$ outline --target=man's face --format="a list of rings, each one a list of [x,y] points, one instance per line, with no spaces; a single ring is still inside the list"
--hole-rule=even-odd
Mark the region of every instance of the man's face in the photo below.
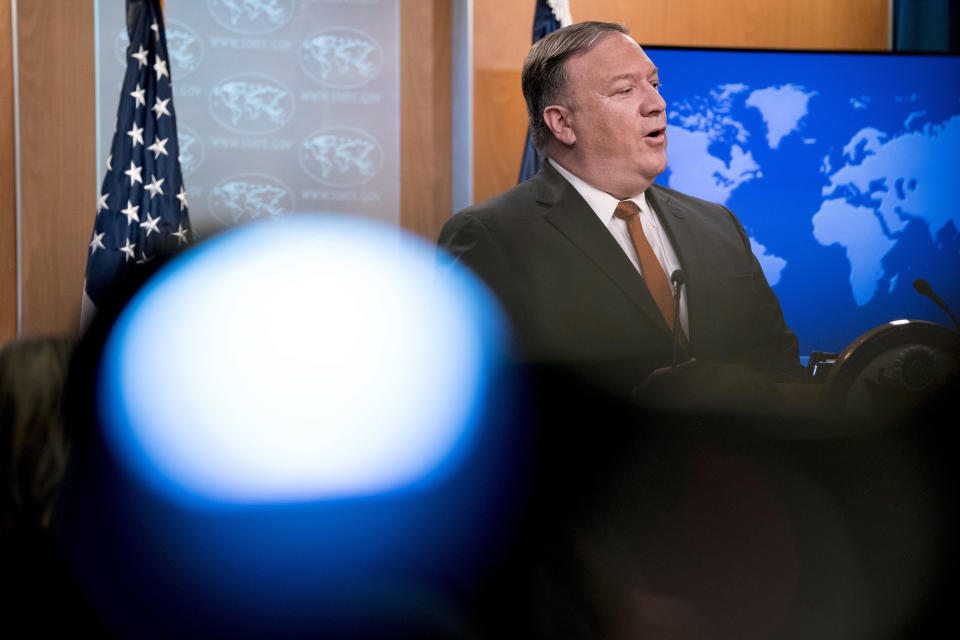
[[[566,61],[567,84],[575,105],[571,118],[575,138],[574,149],[580,166],[591,176],[582,176],[599,188],[621,198],[634,196],[645,190],[666,167],[666,104],[659,92],[658,70],[635,41],[624,34],[614,32],[605,37],[589,51]]]

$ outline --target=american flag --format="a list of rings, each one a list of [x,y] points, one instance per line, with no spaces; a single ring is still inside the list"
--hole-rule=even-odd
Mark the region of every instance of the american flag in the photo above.
[[[181,249],[192,240],[187,198],[182,179],[168,55],[160,0],[126,0],[127,27],[131,42],[127,50],[127,65],[117,113],[116,126],[96,207],[97,212],[88,250],[82,324],[86,325],[96,307],[102,307],[114,286],[125,278],[136,266]]]
[[[568,0],[537,0],[532,31],[532,43],[536,43],[540,39],[564,26],[569,26],[572,22]],[[536,175],[542,166],[543,160],[534,147],[532,133],[528,128],[527,135],[518,178],[518,182],[522,182]]]

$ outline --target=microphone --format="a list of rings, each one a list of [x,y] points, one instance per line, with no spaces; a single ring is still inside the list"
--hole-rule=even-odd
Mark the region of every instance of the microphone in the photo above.
[[[930,284],[924,279],[918,278],[913,281],[913,288],[920,294],[929,298],[949,315],[957,330],[960,331],[960,322],[957,317],[941,298],[934,292]]]
[[[677,363],[680,341],[680,333],[682,330],[680,324],[680,306],[681,290],[685,282],[685,273],[679,268],[672,272],[671,276],[671,280],[674,290],[674,320],[673,333],[674,337],[673,344],[673,367],[677,367]]]

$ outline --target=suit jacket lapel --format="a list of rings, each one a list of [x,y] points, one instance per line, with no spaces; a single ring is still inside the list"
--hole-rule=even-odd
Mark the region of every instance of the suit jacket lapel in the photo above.
[[[652,185],[646,192],[646,198],[666,230],[685,276],[685,283],[688,318],[688,340],[696,348],[695,340],[702,322],[709,321],[702,314],[698,301],[704,301],[704,296],[697,293],[700,282],[697,257],[700,253],[698,246],[698,234],[689,215],[670,196],[656,185]]]
[[[640,275],[611,235],[573,186],[569,183],[546,161],[539,177],[537,201],[545,206],[544,219],[561,233],[607,276],[653,324],[662,330],[668,338],[672,333]]]

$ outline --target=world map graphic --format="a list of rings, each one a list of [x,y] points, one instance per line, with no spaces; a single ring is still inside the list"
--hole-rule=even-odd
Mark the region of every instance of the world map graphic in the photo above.
[[[953,56],[747,52],[647,48],[648,54],[659,68],[668,110],[668,169],[657,182],[730,208],[741,220],[766,277],[780,299],[786,319],[800,339],[800,354],[816,350],[839,352],[858,336],[881,324],[899,318],[926,319],[953,328],[947,315],[912,289],[915,278],[926,278],[953,309],[960,310],[960,94],[960,58]]]

